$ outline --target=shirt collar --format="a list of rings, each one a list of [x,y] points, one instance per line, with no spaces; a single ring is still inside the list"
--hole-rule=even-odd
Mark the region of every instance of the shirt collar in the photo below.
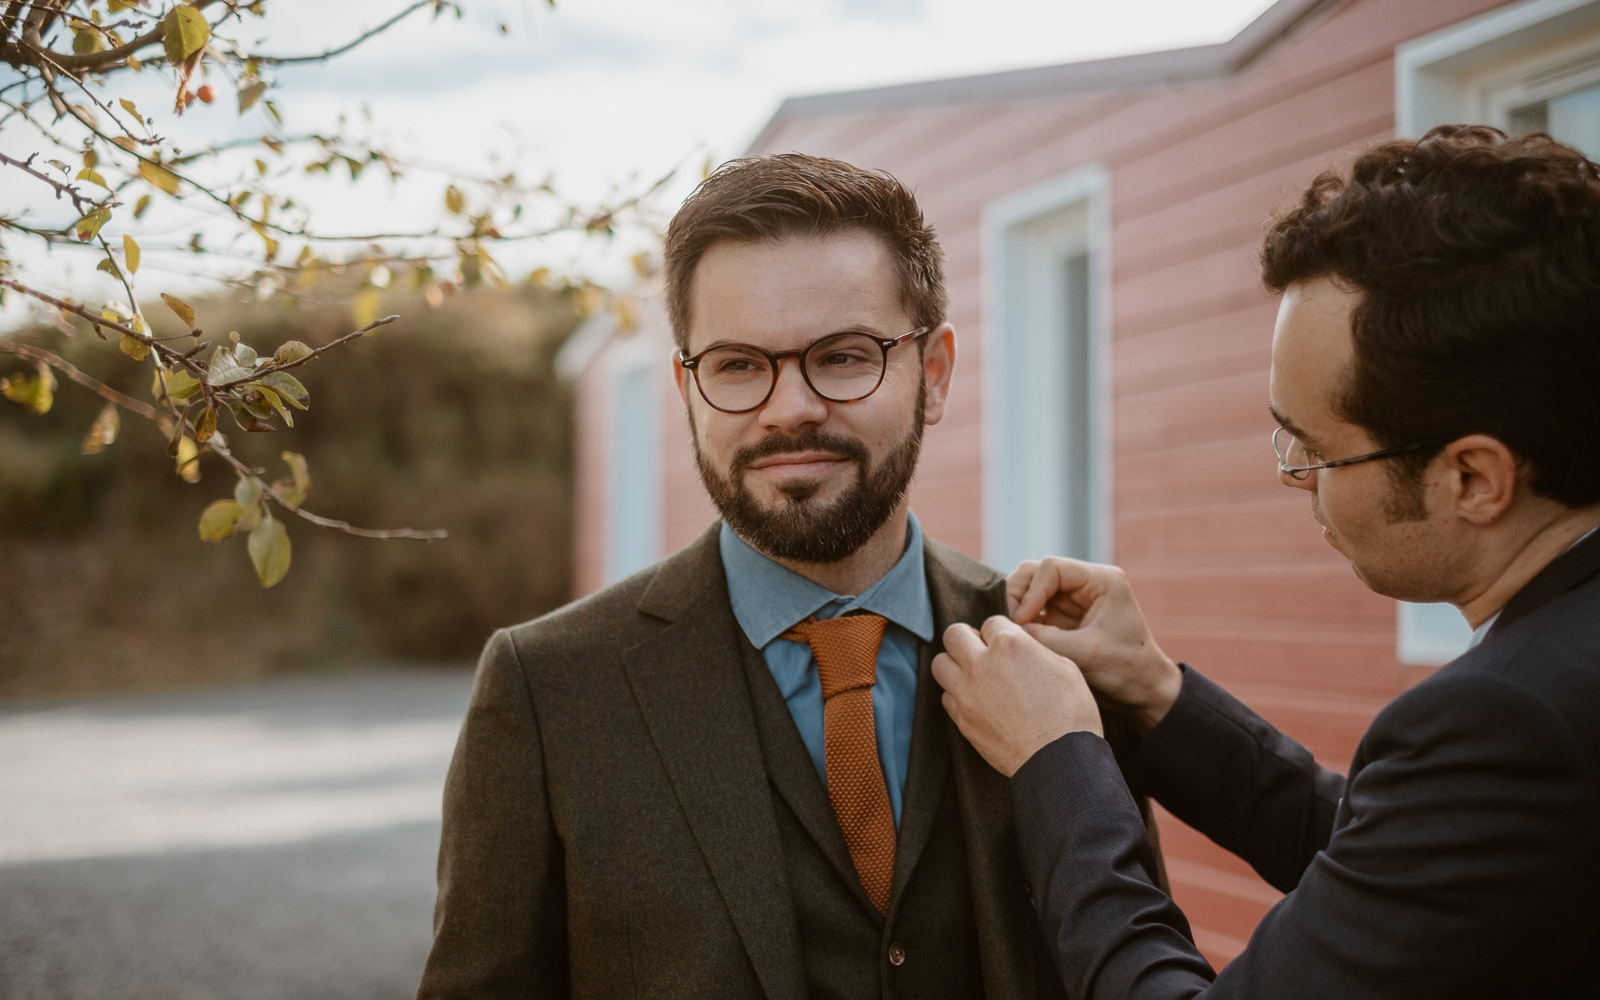
[[[813,615],[826,619],[860,609],[886,618],[926,642],[933,637],[933,614],[924,568],[922,531],[914,515],[908,515],[906,547],[901,557],[885,575],[860,595],[838,595],[782,566],[747,544],[724,522],[719,533],[719,546],[735,617],[753,645],[760,650],[797,622]]]

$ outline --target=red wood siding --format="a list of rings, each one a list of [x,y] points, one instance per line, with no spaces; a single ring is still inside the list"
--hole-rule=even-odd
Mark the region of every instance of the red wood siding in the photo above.
[[[798,150],[889,170],[913,187],[944,244],[959,351],[957,379],[946,420],[929,432],[912,498],[927,531],[969,553],[981,554],[982,210],[994,200],[1094,162],[1111,174],[1114,550],[1134,581],[1164,649],[1197,665],[1304,742],[1329,766],[1343,767],[1374,712],[1421,673],[1396,663],[1394,604],[1367,591],[1317,533],[1304,495],[1278,485],[1269,453],[1266,379],[1275,302],[1258,286],[1256,258],[1263,221],[1316,174],[1393,131],[1395,45],[1500,5],[1498,0],[1359,0],[1285,38],[1248,70],[1229,80],[1137,92],[788,118],[769,133],[762,152]],[[1177,898],[1191,917],[1201,948],[1219,965],[1236,954],[1277,896],[1242,863],[1167,816],[1161,823]],[[674,398],[666,427],[664,538],[669,551],[692,539],[712,517],[695,474],[680,409]],[[595,547],[579,524],[580,568]],[[586,472],[579,477],[581,511],[593,482]],[[601,464],[580,439],[583,463]]]

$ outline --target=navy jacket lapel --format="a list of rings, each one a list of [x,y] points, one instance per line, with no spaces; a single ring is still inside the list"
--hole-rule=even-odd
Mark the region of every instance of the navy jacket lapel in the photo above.
[[[627,676],[671,785],[767,996],[776,1000],[801,1000],[805,992],[796,921],[783,867],[781,848],[745,675],[740,633],[729,604],[714,527],[686,550],[663,564],[639,603],[639,611],[668,623],[662,631],[623,654]]]
[[[1491,635],[1503,630],[1548,602],[1566,593],[1600,572],[1600,531],[1595,531],[1552,561],[1519,591],[1503,609],[1489,630]]]

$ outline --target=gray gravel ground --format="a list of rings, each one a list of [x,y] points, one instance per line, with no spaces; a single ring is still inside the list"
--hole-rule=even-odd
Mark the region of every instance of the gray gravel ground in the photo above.
[[[225,689],[0,711],[0,998],[115,998],[119,1000],[397,999],[413,995],[429,943],[440,791],[470,684],[470,672],[385,669],[327,678],[299,678]]]

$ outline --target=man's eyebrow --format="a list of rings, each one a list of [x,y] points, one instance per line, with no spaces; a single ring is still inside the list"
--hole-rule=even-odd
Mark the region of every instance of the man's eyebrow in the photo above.
[[[1295,424],[1274,406],[1269,404],[1269,411],[1273,418],[1286,430],[1303,444],[1310,444],[1314,439]]]

